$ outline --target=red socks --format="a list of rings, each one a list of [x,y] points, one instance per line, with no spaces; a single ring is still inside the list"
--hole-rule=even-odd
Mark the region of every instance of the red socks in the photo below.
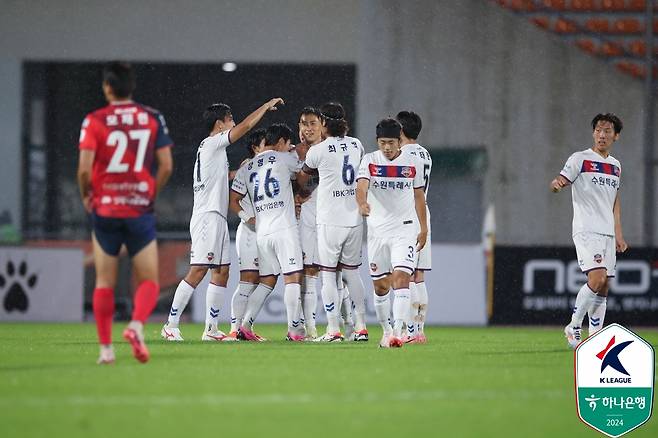
[[[93,310],[100,344],[107,345],[112,343],[112,323],[114,312],[114,291],[110,288],[95,288],[93,295]]]
[[[156,305],[160,289],[158,284],[150,280],[146,280],[139,284],[134,297],[134,308],[132,318],[132,320],[136,320],[144,323],[152,312]]]

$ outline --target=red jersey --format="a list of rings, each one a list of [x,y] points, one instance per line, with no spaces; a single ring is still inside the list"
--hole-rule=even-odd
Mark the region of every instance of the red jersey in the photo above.
[[[131,101],[114,103],[90,113],[84,118],[80,135],[79,148],[95,151],[91,181],[92,205],[94,212],[100,216],[119,218],[132,218],[153,211],[153,203],[155,196],[155,153],[156,149],[173,145],[163,116],[156,110]]]

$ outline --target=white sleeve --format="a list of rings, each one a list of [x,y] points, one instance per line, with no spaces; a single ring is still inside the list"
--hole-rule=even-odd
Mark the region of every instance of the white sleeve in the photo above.
[[[560,172],[560,174],[567,179],[572,183],[574,182],[580,173],[582,165],[582,160],[578,154],[574,152],[569,158]]]
[[[296,179],[296,174],[301,170],[303,166],[303,162],[299,159],[297,154],[294,150],[286,155],[286,163],[288,167],[291,177],[291,179]]]
[[[370,163],[370,155],[368,154],[362,158],[359,168],[357,179],[357,181],[360,179],[365,179],[370,180],[370,171],[369,167]]]
[[[210,138],[209,146],[210,146],[214,149],[218,150],[225,149],[231,144],[229,139],[230,135],[230,129],[219,133],[211,137]]]
[[[424,175],[424,164],[419,156],[414,156],[415,160],[414,161],[415,172],[414,181],[414,189],[424,188],[425,184]]]
[[[319,153],[320,152],[318,147],[311,147],[308,151],[306,155],[306,158],[305,163],[308,168],[314,169],[318,169],[320,160]]]
[[[245,166],[239,169],[234,178],[230,189],[242,195],[247,195],[247,189],[246,185],[245,176],[246,172],[244,171],[245,167]]]

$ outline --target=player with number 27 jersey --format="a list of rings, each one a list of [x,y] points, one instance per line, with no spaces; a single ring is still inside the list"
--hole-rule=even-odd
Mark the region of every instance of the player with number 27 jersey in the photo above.
[[[110,104],[87,115],[82,124],[79,147],[82,150],[91,150],[95,152],[91,184],[92,196],[92,208],[98,216],[117,218],[134,218],[153,210],[153,203],[156,193],[155,177],[153,173],[155,153],[156,149],[173,146],[163,116],[153,109],[131,101],[125,101]]]

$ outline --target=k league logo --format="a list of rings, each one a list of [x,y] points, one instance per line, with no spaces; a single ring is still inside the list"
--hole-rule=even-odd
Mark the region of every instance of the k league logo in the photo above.
[[[580,419],[589,426],[610,437],[618,437],[644,424],[651,417],[653,397],[655,365],[655,355],[652,346],[639,336],[630,330],[617,324],[611,324],[585,340],[575,350],[575,380],[577,409]]]

